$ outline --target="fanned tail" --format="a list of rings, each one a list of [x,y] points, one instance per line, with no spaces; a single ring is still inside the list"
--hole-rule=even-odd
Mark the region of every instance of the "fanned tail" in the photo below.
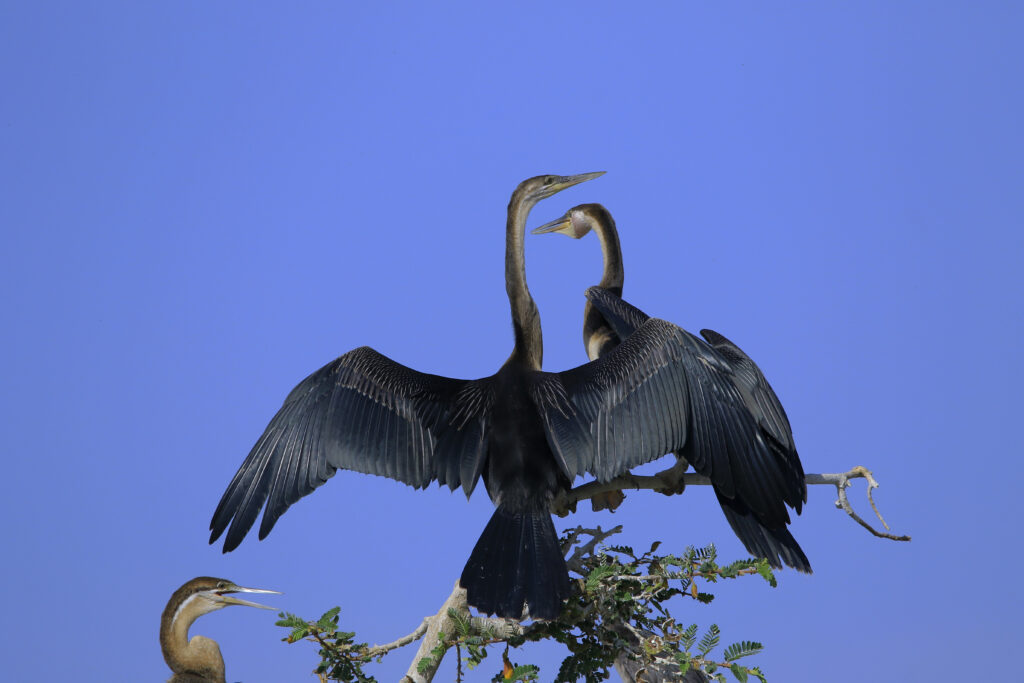
[[[552,620],[560,613],[563,602],[569,595],[568,571],[550,514],[547,510],[515,512],[499,507],[495,511],[476,544],[460,578],[460,583],[467,591],[467,602],[481,612],[519,620],[523,615],[524,605],[528,607],[530,618]]]
[[[783,563],[803,573],[812,573],[808,559],[785,525],[770,530],[759,522],[753,512],[740,501],[724,497],[715,486],[715,492],[726,518],[737,537],[741,540],[747,551],[755,557],[765,557],[773,568],[781,568]]]

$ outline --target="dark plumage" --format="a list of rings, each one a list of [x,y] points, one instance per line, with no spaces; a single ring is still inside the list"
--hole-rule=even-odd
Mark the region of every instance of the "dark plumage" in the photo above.
[[[165,661],[174,674],[168,683],[225,683],[225,666],[218,644],[211,639],[198,635],[188,638],[188,633],[192,623],[200,616],[230,605],[240,605],[272,610],[273,608],[236,598],[231,594],[240,592],[269,594],[277,591],[241,587],[227,580],[213,577],[197,577],[187,582],[173,593],[162,614],[160,632],[160,644]]]
[[[542,417],[562,394],[545,390],[546,383],[557,382],[541,372],[542,342],[539,315],[526,285],[523,243],[527,213],[538,201],[599,173],[567,177],[539,176],[521,183],[509,203],[506,237],[506,280],[515,336],[514,352],[494,376],[475,380],[461,380],[419,373],[364,347],[345,354],[306,378],[291,392],[227,488],[211,521],[211,543],[226,530],[225,552],[237,547],[266,503],[259,535],[263,539],[290,505],[325,482],[339,468],[386,476],[421,489],[434,480],[470,495],[481,475],[497,509],[473,550],[461,577],[470,604],[484,612],[519,618],[528,603],[531,617],[554,619],[569,591],[567,572],[548,511],[555,494],[568,486],[570,479],[553,456]]]
[[[784,409],[758,367],[742,350],[720,334],[710,330],[700,331],[707,343],[677,327],[680,338],[677,369],[684,374],[690,414],[686,419],[694,430],[676,456],[684,458],[700,473],[711,478],[715,494],[733,531],[752,555],[767,558],[774,568],[784,563],[806,573],[811,571],[808,560],[788,529],[789,518],[784,502],[799,512],[806,497],[804,475]],[[621,299],[624,275],[618,232],[611,214],[601,204],[584,204],[569,210],[563,217],[536,229],[535,233],[558,232],[579,239],[593,229],[600,239],[604,263],[601,283],[587,291],[588,300],[584,313],[584,345],[591,360],[605,356],[649,322],[650,317]]]
[[[289,506],[325,482],[339,468],[386,476],[421,489],[434,480],[470,494],[481,474],[496,511],[475,546],[460,578],[470,604],[483,612],[519,619],[526,604],[532,618],[555,619],[569,590],[567,571],[548,512],[555,496],[585,471],[603,481],[687,445],[689,432],[726,432],[729,442],[713,441],[707,448],[744,447],[756,430],[734,389],[694,417],[690,410],[693,382],[679,358],[693,354],[691,338],[673,324],[651,318],[616,348],[596,361],[561,373],[541,372],[542,342],[540,319],[526,283],[523,244],[527,214],[538,201],[597,174],[575,176],[539,176],[523,182],[513,194],[507,214],[505,271],[515,338],[512,354],[495,375],[471,381],[419,373],[364,347],[345,354],[307,377],[291,392],[231,481],[211,520],[211,543],[226,531],[225,552],[237,546],[265,507],[259,535],[263,539]],[[780,512],[769,505],[763,513],[774,520]],[[741,488],[751,477],[741,476],[735,483]]]

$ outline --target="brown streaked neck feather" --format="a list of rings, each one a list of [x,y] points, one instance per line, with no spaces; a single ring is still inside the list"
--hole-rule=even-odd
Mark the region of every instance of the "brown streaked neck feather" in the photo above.
[[[599,286],[621,296],[624,279],[624,271],[621,248],[619,238],[614,220],[608,210],[600,204],[591,204],[586,206],[586,214],[591,224],[591,228],[598,236],[601,247],[603,259],[603,272]]]
[[[543,343],[539,313],[527,286],[525,268],[524,239],[527,216],[537,202],[518,189],[513,194],[508,207],[506,234],[506,249],[505,268],[506,288],[510,304],[515,337],[515,344],[512,354],[507,362],[517,362],[535,370],[541,370],[543,355]]]
[[[603,273],[598,286],[611,292],[618,296],[622,295],[624,280],[624,270],[620,242],[614,220],[608,210],[600,204],[587,204],[582,209],[592,231],[596,233],[599,239],[603,258]],[[584,312],[583,339],[588,358],[595,360],[615,347],[621,341],[599,311],[587,300]]]
[[[189,583],[177,590],[166,606],[161,619],[160,638],[161,647],[165,661],[174,674],[168,683],[225,683],[225,666],[218,644],[211,639],[197,635],[189,641],[188,634],[191,625],[200,616],[211,611],[196,594],[196,588]]]

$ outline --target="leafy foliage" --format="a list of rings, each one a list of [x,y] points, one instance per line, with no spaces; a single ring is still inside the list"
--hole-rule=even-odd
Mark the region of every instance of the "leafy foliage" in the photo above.
[[[290,634],[282,640],[291,644],[302,640],[310,640],[321,645],[319,652],[321,660],[313,672],[323,681],[331,680],[358,683],[376,683],[376,679],[363,673],[362,666],[374,659],[366,655],[367,644],[355,642],[355,632],[338,631],[340,607],[335,607],[325,612],[316,622],[309,622],[289,613],[280,613],[276,625],[292,629]]]
[[[648,551],[638,555],[631,546],[617,545],[599,548],[597,542],[611,533],[575,528],[563,535],[563,548],[575,551],[569,559],[574,591],[557,620],[531,623],[512,635],[499,635],[496,624],[505,624],[504,620],[471,618],[469,614],[452,609],[448,611],[449,633],[439,633],[435,647],[416,664],[421,674],[434,669],[449,649],[455,648],[457,655],[456,681],[463,681],[463,665],[473,670],[487,658],[487,646],[505,643],[501,669],[489,680],[497,682],[527,682],[540,680],[538,666],[513,664],[508,657],[509,647],[519,648],[527,642],[554,639],[569,650],[553,680],[558,683],[607,681],[617,660],[639,670],[656,673],[663,679],[681,680],[689,670],[701,671],[705,680],[726,681],[725,671],[742,683],[755,679],[767,683],[760,668],[741,665],[737,660],[762,652],[763,644],[745,639],[726,646],[719,661],[711,655],[721,643],[721,631],[715,623],[702,630],[696,623],[680,624],[671,614],[682,599],[709,605],[715,596],[699,587],[744,576],[760,576],[773,587],[777,584],[771,568],[765,559],[746,559],[719,566],[716,547],[688,548],[680,555],[657,555],[660,542],[653,543]],[[331,609],[313,623],[288,614],[277,624],[291,630],[285,641],[311,640],[319,645],[321,661],[314,671],[322,680],[376,683],[363,670],[363,666],[386,655],[355,641],[355,633],[338,630],[339,608]]]

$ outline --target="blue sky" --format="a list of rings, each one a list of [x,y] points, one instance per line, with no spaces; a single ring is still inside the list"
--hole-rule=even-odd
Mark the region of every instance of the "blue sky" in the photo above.
[[[831,473],[866,464],[883,484],[875,497],[896,531],[915,536],[909,545],[874,539],[833,508],[834,491],[816,486],[792,529],[815,567],[812,577],[783,572],[774,591],[754,581],[722,586],[712,607],[679,605],[679,618],[721,625],[725,638],[762,640],[761,666],[774,681],[942,680],[957,666],[982,674],[1012,650],[1021,612],[1019,516],[1022,303],[1024,140],[1021,135],[1024,10],[1012,3],[677,3],[667,6],[608,3],[463,4],[33,3],[0,5],[0,230],[0,282],[4,303],[2,421],[5,438],[3,659],[8,680],[162,680],[168,675],[157,645],[158,616],[171,591],[193,575],[210,574],[285,592],[264,602],[311,617],[339,603],[344,624],[372,643],[409,632],[447,596],[490,512],[490,501],[343,472],[288,511],[265,542],[249,538],[231,555],[206,544],[208,518],[231,476],[288,391],[304,375],[351,348],[366,344],[418,370],[465,378],[492,374],[513,344],[502,273],[504,209],[516,183],[538,173],[609,172],[537,206],[531,228],[586,200],[604,203],[617,218],[625,256],[627,300],[693,331],[710,326],[736,341],[760,364],[787,408],[806,471]],[[545,369],[561,370],[585,361],[580,335],[583,289],[600,278],[597,240],[527,239],[528,277],[545,325]],[[726,559],[744,555],[707,489],[677,497],[633,494],[616,515],[580,513],[574,523],[625,524],[628,543],[664,540],[666,550],[715,541]],[[313,680],[314,647],[282,644],[272,613],[232,608],[204,618],[193,631],[219,640],[232,682]],[[552,647],[519,654],[553,678],[561,652]],[[397,653],[375,671],[382,681],[398,679],[413,653]]]

